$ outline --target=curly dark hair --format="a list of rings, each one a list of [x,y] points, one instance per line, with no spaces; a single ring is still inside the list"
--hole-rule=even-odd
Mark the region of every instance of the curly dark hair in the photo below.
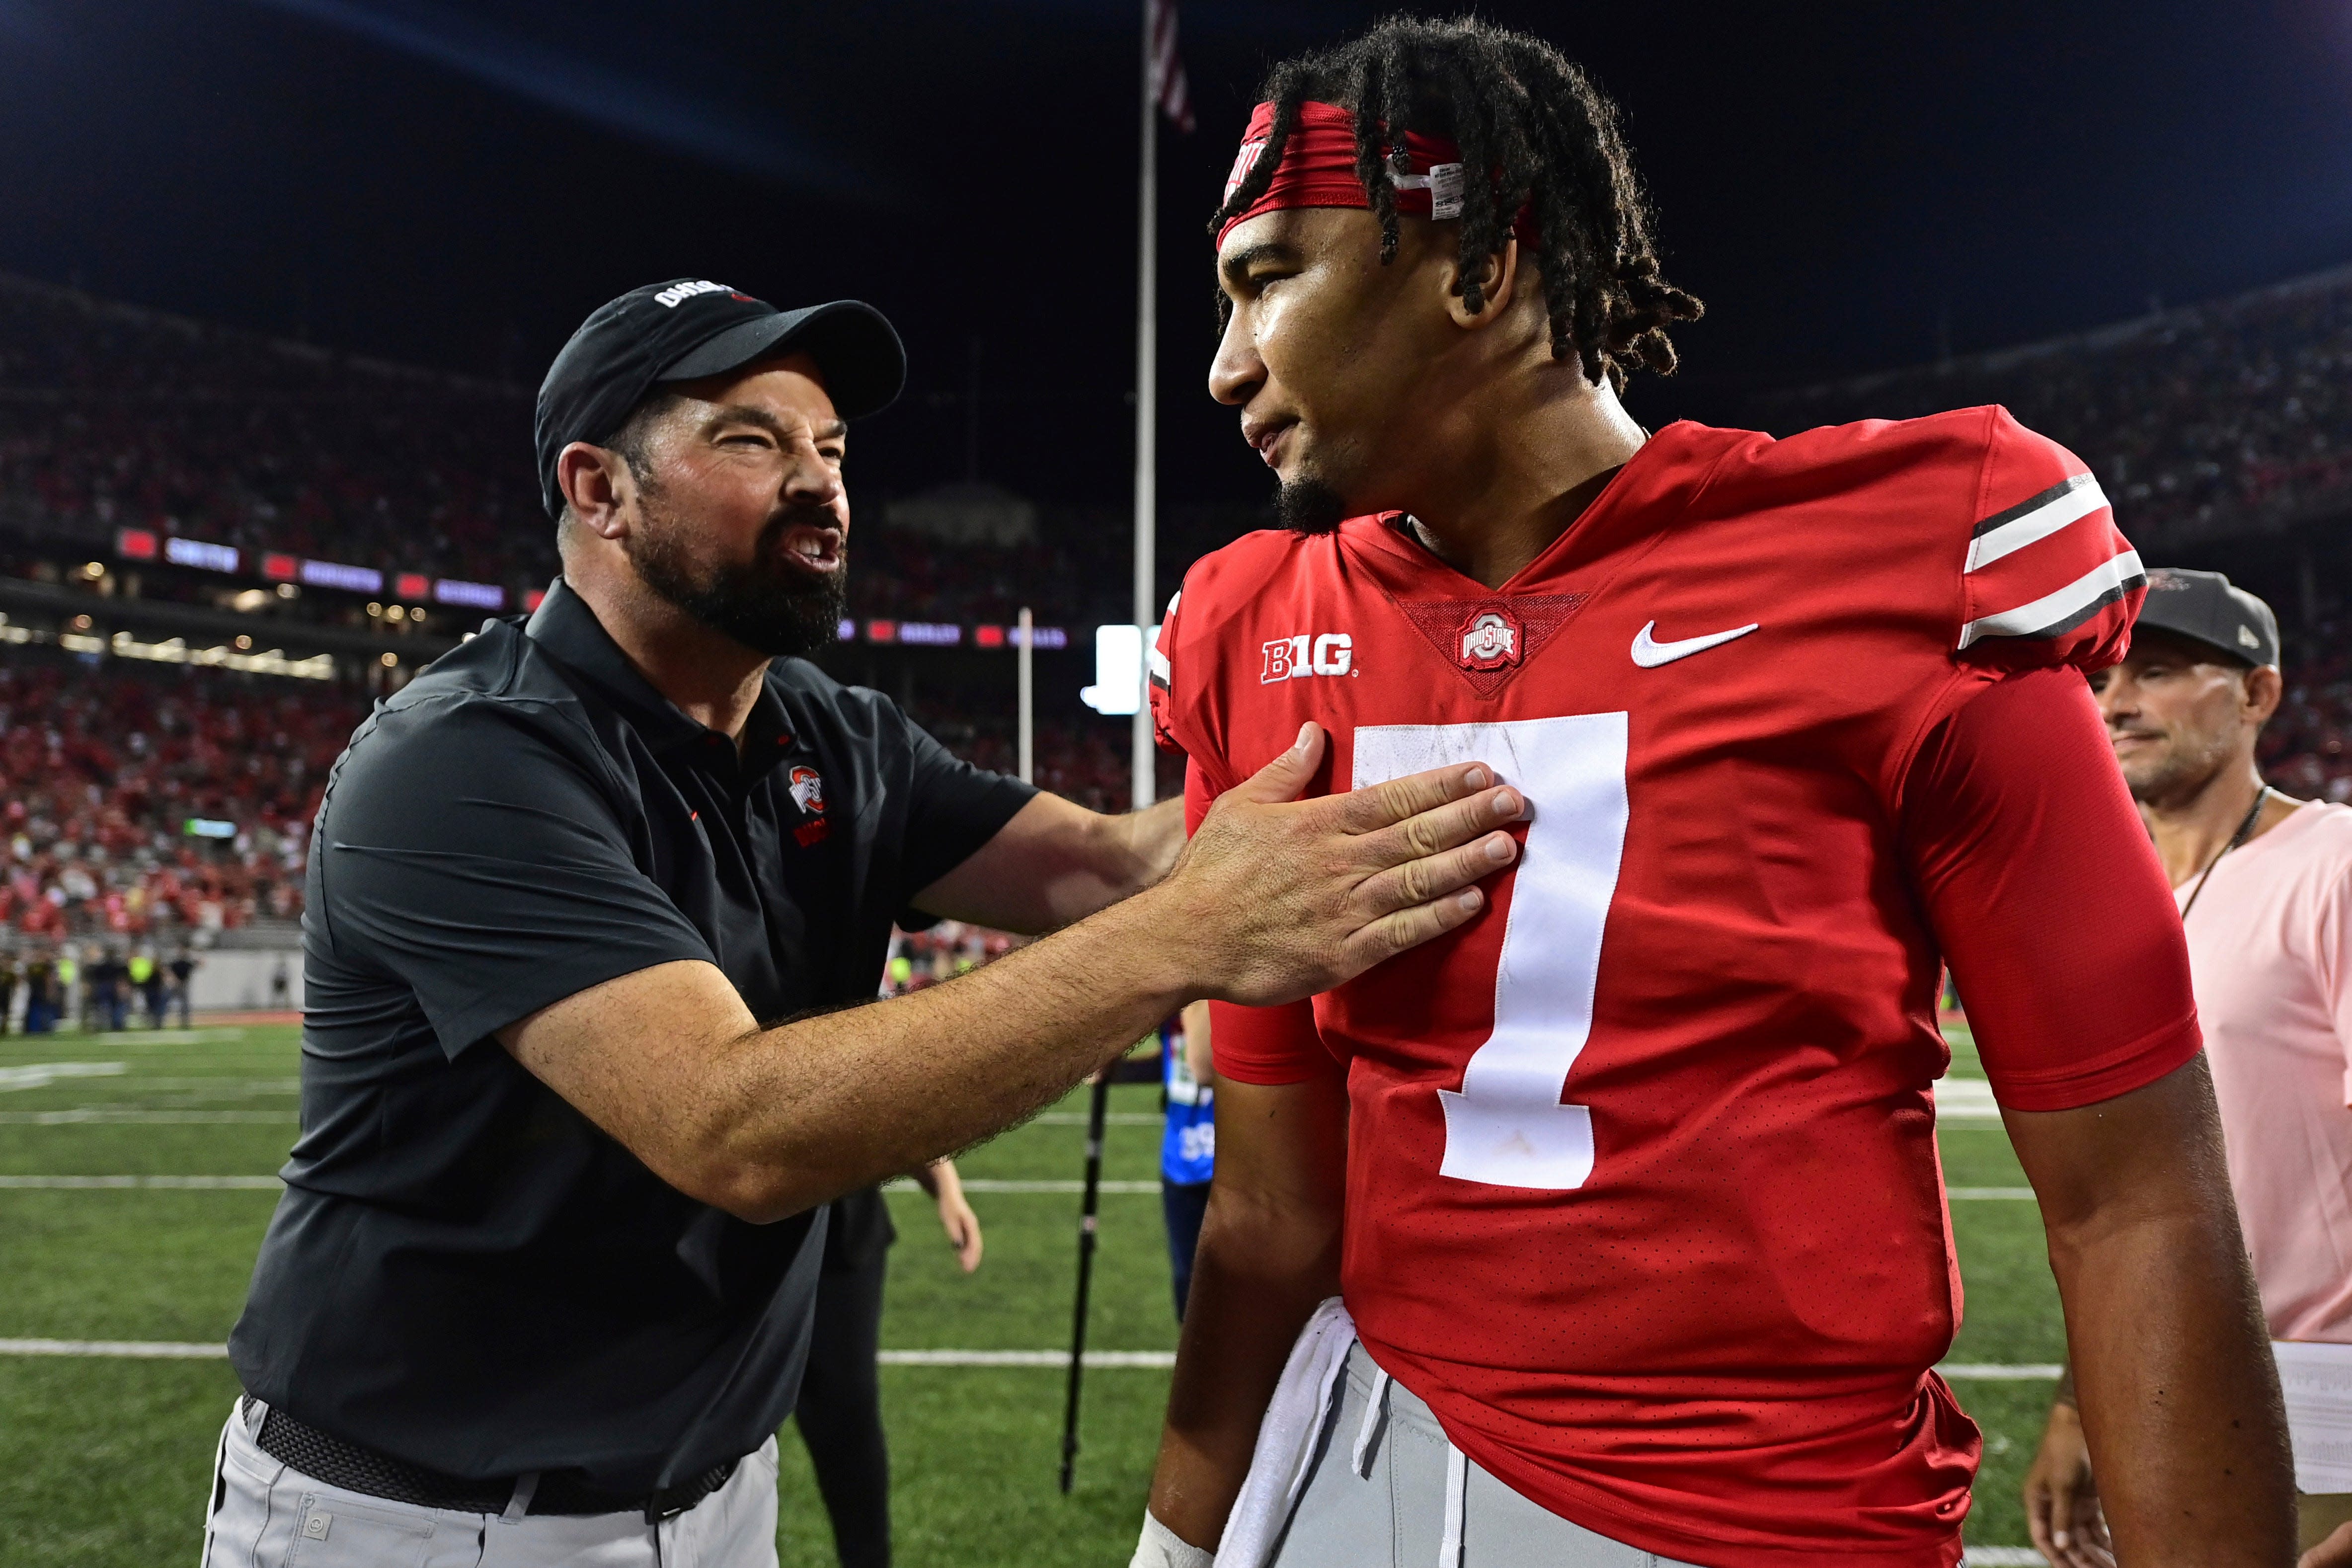
[[[1476,269],[1501,246],[1522,205],[1532,208],[1555,360],[1575,354],[1591,381],[1606,374],[1619,391],[1636,368],[1671,374],[1678,362],[1666,328],[1702,316],[1703,302],[1662,278],[1651,213],[1620,130],[1616,107],[1591,84],[1582,69],[1545,41],[1469,16],[1442,21],[1395,14],[1350,41],[1275,66],[1260,92],[1276,107],[1265,150],[1209,224],[1212,236],[1266,192],[1304,101],[1328,101],[1353,110],[1358,174],[1381,225],[1382,264],[1394,258],[1399,235],[1395,195],[1381,162],[1407,173],[1402,144],[1405,131],[1449,138],[1460,146],[1466,171],[1489,170],[1490,179],[1466,179],[1458,242],[1462,279],[1456,289],[1473,311],[1484,307]]]

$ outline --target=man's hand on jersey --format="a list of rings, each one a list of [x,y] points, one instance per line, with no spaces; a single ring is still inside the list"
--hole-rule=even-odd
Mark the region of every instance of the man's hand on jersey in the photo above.
[[[1495,785],[1493,770],[1476,763],[1433,770],[1354,792],[1302,802],[1297,799],[1323,760],[1328,740],[1320,727],[1308,722],[1292,748],[1213,805],[1159,893],[1175,911],[1169,935],[1193,947],[1194,973],[1218,1000],[1270,1005],[1329,989],[1391,956],[1465,924],[1485,906],[1477,881],[1512,865],[1518,844],[1504,828],[1522,818],[1526,804],[1517,790]]]
[[[2114,1568],[2115,1560],[2096,1487],[2090,1469],[2089,1452],[2075,1406],[2063,1402],[2054,1403],[2042,1442],[2025,1479],[2023,1492],[2032,1545],[2056,1568]]]

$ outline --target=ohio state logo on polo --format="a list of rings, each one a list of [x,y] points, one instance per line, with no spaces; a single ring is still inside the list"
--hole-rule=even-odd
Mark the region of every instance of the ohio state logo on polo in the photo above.
[[[1466,668],[1484,671],[1515,666],[1519,662],[1522,639],[1521,629],[1516,618],[1507,610],[1488,607],[1475,612],[1463,625],[1458,660]]]
[[[824,811],[822,779],[817,771],[804,764],[793,767],[788,776],[790,795],[805,814],[821,816]]]

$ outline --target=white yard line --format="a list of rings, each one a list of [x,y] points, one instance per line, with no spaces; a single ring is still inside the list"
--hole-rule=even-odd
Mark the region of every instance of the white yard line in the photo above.
[[[275,1175],[0,1174],[0,1190],[277,1190],[282,1184]],[[1073,1179],[1035,1180],[969,1178],[961,1184],[967,1192],[997,1194],[1040,1194],[1074,1195],[1083,1193],[1083,1182]],[[1103,1180],[1097,1189],[1107,1195],[1149,1195],[1160,1192],[1159,1181]],[[903,1178],[886,1184],[888,1191],[907,1194],[921,1190],[911,1179]]]
[[[165,1175],[100,1174],[70,1175],[0,1174],[0,1190],[276,1190],[281,1184],[275,1175]],[[961,1183],[965,1191],[979,1194],[1024,1195],[1081,1195],[1084,1183],[1076,1179],[1016,1179],[967,1178]],[[2034,1194],[2029,1187],[1955,1187],[1947,1191],[1950,1201],[2032,1201]],[[1162,1190],[1159,1180],[1102,1180],[1097,1189],[1104,1195],[1151,1195]],[[913,1193],[921,1190],[910,1178],[900,1178],[886,1184],[887,1192]]]
[[[276,1191],[282,1184],[275,1175],[0,1175],[0,1190],[111,1190],[129,1189]]]
[[[1155,1112],[1108,1112],[1106,1116],[1106,1124],[1119,1126],[1159,1126],[1164,1123],[1164,1115]],[[1035,1116],[1025,1125],[1085,1126],[1088,1123],[1088,1114],[1082,1112],[1048,1111]]]
[[[0,1339],[0,1355],[152,1359],[201,1359],[226,1356],[225,1345],[163,1342],[84,1341],[45,1339]],[[1027,1350],[881,1350],[878,1359],[883,1365],[966,1367],[1049,1367],[1067,1365],[1067,1351],[1056,1349]],[[2061,1369],[2054,1363],[2005,1365],[1948,1363],[1937,1368],[1947,1379],[1963,1381],[2053,1381]],[[1171,1368],[1175,1358],[1172,1351],[1097,1351],[1086,1352],[1085,1363],[1090,1368]]]
[[[964,1178],[961,1185],[969,1193],[1024,1194],[1079,1194],[1084,1191],[1084,1182],[1074,1179],[1012,1179]],[[1162,1188],[1159,1180],[1105,1180],[1098,1182],[1098,1192],[1107,1194],[1157,1194]],[[914,1192],[921,1190],[909,1177],[887,1183],[886,1190],[893,1192]]]
[[[227,1354],[226,1344],[157,1342],[75,1341],[47,1339],[0,1339],[0,1355],[150,1359],[221,1359]]]
[[[207,1111],[114,1107],[84,1106],[68,1110],[0,1112],[0,1125],[293,1125],[298,1120],[295,1110],[231,1110]]]
[[[877,1361],[884,1365],[971,1367],[1066,1367],[1069,1356],[1066,1350],[1017,1351],[929,1350],[888,1351],[878,1352]],[[1171,1368],[1174,1363],[1175,1352],[1168,1351],[1096,1351],[1084,1353],[1084,1364],[1089,1368]]]
[[[121,1076],[128,1070],[126,1063],[119,1062],[65,1061],[37,1063],[10,1067],[0,1067],[0,1092],[12,1092],[47,1087],[63,1079],[83,1079]]]

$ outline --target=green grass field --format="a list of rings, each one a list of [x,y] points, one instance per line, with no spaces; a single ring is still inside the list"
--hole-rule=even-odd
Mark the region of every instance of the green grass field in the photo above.
[[[294,1133],[297,1031],[251,1025],[174,1033],[0,1038],[0,1339],[218,1344],[233,1323],[275,1194],[266,1188],[27,1185],[58,1177],[258,1177],[276,1170]],[[899,1559],[912,1565],[1124,1563],[1134,1541],[1168,1374],[1156,1367],[1089,1370],[1077,1489],[1066,1500],[1055,1487],[1063,1374],[1053,1367],[886,1366],[881,1373],[894,1449]],[[7,1568],[144,1568],[194,1561],[215,1438],[236,1386],[225,1360],[28,1354],[0,1351],[0,1538]],[[1067,1193],[973,1193],[987,1234],[987,1259],[977,1276],[961,1277],[920,1194],[893,1195],[898,1228],[883,1341],[887,1349],[1040,1350],[1066,1344],[1077,1200]],[[1952,1362],[2015,1366],[2059,1360],[2063,1333],[2032,1204],[1979,1198],[1954,1204],[1969,1310]],[[1103,1350],[1168,1351],[1175,1344],[1157,1196],[1140,1192],[1106,1194],[1090,1345]],[[1971,1545],[2017,1546],[2026,1538],[2015,1491],[2049,1396],[2044,1380],[1961,1380],[1954,1385],[1988,1436],[1985,1467],[1967,1532]],[[1083,1097],[961,1161],[967,1180],[1062,1180],[1080,1173]],[[1105,1175],[1146,1184],[1157,1176],[1156,1092],[1139,1086],[1115,1091]],[[830,1542],[803,1456],[787,1430],[781,1550],[789,1568],[829,1564]],[[1946,1124],[1947,1176],[1955,1188],[2017,1188],[2023,1179],[1997,1121]],[[114,1066],[102,1076],[51,1076],[25,1069],[63,1062]],[[1955,1071],[1975,1070],[1963,1039]]]

